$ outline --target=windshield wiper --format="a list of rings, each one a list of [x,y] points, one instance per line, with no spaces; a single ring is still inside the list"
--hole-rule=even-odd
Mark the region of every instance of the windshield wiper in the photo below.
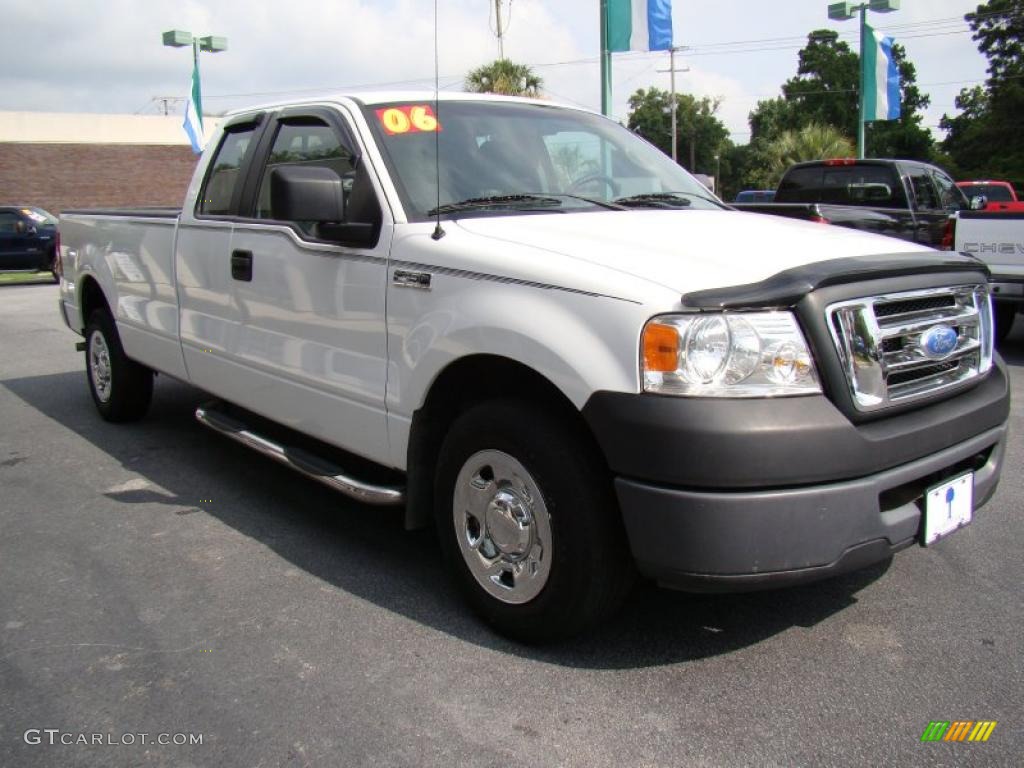
[[[670,208],[691,206],[691,200],[676,193],[644,193],[615,199],[614,202],[618,204],[627,206],[650,207],[666,207]]]
[[[619,204],[619,201],[608,201],[574,194],[564,193],[547,193],[554,197],[575,199],[583,201],[596,206],[612,210],[625,210],[627,206]]]
[[[697,199],[712,203],[721,208],[721,203],[713,198],[690,192],[681,191],[677,192],[646,193],[615,199],[613,203],[624,205],[673,208],[678,207],[686,207],[691,205],[691,198]]]
[[[435,207],[427,212],[428,216],[474,210],[482,210],[508,208],[541,208],[560,207],[563,202],[556,197],[528,194],[514,194],[472,198]]]

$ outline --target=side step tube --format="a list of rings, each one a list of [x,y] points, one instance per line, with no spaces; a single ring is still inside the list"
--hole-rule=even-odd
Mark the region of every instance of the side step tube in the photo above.
[[[374,485],[362,482],[343,473],[340,468],[300,449],[285,447],[249,430],[246,425],[216,410],[209,404],[196,408],[195,418],[202,424],[329,487],[363,503],[379,505],[401,505],[404,501],[404,490],[396,487]]]

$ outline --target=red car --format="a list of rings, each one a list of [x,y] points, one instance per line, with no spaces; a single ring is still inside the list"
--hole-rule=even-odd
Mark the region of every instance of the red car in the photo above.
[[[966,196],[970,199],[979,196],[984,196],[987,201],[985,210],[992,211],[1011,211],[1024,212],[1024,202],[1020,201],[1012,184],[1006,181],[990,180],[979,180],[977,181],[963,181],[957,182],[957,186],[961,188]]]

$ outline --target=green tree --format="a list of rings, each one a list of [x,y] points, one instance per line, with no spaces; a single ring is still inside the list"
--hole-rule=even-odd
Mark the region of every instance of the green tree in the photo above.
[[[676,93],[677,139],[677,156],[680,163],[690,171],[714,175],[723,159],[722,153],[731,145],[727,128],[716,115],[720,101],[707,97],[697,98],[692,95]],[[649,89],[639,89],[629,99],[630,111],[627,126],[671,156],[671,93],[653,87]],[[715,161],[715,155],[719,155],[721,160]]]
[[[784,132],[798,130],[810,124],[832,125],[851,138],[856,136],[859,117],[859,56],[831,30],[817,30],[808,34],[808,42],[799,53],[797,75],[783,83],[781,98],[760,101],[749,117],[755,153],[762,153],[767,145],[757,144],[759,139],[772,140]],[[869,123],[867,130],[867,151],[870,156],[929,159],[934,143],[929,132],[921,126],[922,112],[931,100],[916,87],[916,68],[906,57],[905,49],[896,43],[893,50],[901,80],[901,116],[899,120]]]
[[[786,131],[767,144],[763,163],[755,171],[753,177],[761,188],[775,188],[786,170],[792,165],[804,161],[832,158],[852,157],[856,154],[853,142],[844,134],[833,126],[816,123],[811,123],[796,131]]]
[[[536,97],[540,95],[542,80],[529,66],[515,63],[507,59],[499,59],[474,69],[467,74],[464,85],[466,91],[480,93],[491,93],[518,96]]]
[[[991,0],[965,16],[980,52],[988,58],[988,77],[984,87],[964,88],[956,99],[956,107],[961,113],[954,117],[944,115],[939,125],[948,133],[942,146],[952,159],[959,173],[966,176],[1006,178],[1017,181],[1024,179],[1024,137],[1020,129],[1020,121],[1024,111],[1024,0]]]

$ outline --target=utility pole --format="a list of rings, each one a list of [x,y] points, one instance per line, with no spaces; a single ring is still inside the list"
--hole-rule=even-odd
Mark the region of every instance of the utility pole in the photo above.
[[[689,71],[689,67],[677,70],[675,64],[675,55],[678,50],[680,52],[689,49],[685,46],[674,46],[669,48],[670,62],[670,66],[668,70],[658,70],[658,72],[664,72],[668,71],[670,74],[670,92],[671,128],[671,155],[674,162],[678,162],[677,155],[677,110],[675,76],[676,72],[684,73]],[[691,139],[691,172],[693,161],[693,143]]]
[[[504,59],[503,38],[504,31],[502,17],[502,6],[503,0],[495,0],[496,35],[498,40],[499,54],[499,59]]]

